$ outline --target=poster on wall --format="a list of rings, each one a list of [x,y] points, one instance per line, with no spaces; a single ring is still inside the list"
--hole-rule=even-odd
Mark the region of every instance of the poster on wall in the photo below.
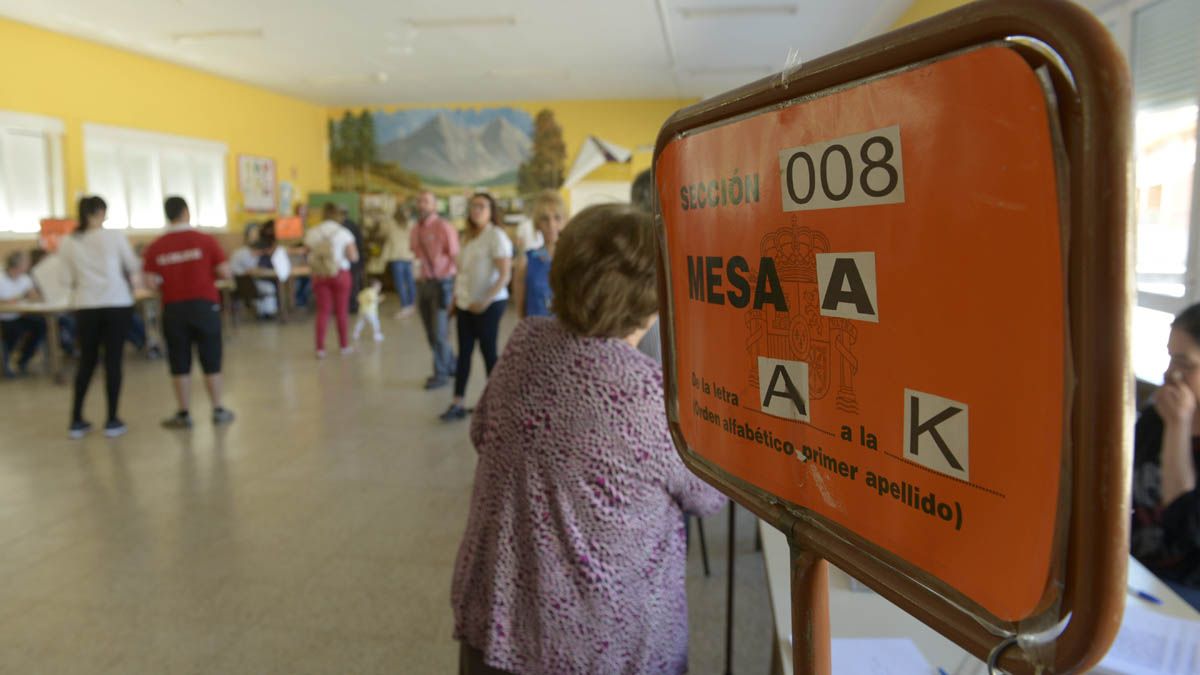
[[[274,212],[276,208],[275,191],[275,162],[272,158],[248,155],[238,155],[238,171],[239,185],[243,198],[243,207],[246,211],[259,212]]]
[[[294,198],[294,189],[293,184],[289,181],[280,181],[279,186],[279,202],[278,213],[283,214],[290,214],[292,211],[292,206]]]
[[[392,111],[347,111],[329,124],[330,155],[333,189],[343,191],[393,193],[403,200],[411,199],[419,190],[431,190],[454,211],[465,204],[465,197],[475,190],[487,190],[507,206],[519,197],[549,188],[556,189],[564,183],[566,151],[561,129],[552,110],[540,110],[535,116],[522,109],[502,106],[470,108],[427,108]]]

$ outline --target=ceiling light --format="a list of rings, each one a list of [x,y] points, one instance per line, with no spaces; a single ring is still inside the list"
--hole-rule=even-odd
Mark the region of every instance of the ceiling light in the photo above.
[[[406,19],[405,22],[414,28],[423,29],[445,29],[468,28],[501,27],[510,27],[516,25],[516,17],[512,15],[497,15],[495,16],[479,16],[432,18],[414,18]]]
[[[794,2],[785,4],[730,5],[691,7],[683,7],[678,10],[681,16],[686,19],[700,19],[759,16],[793,16],[798,14],[798,7]]]
[[[262,27],[253,29],[234,29],[175,33],[170,36],[172,40],[178,43],[184,43],[215,39],[261,39],[264,33]]]
[[[393,78],[389,73],[382,71],[372,73],[351,75],[341,75],[315,76],[304,79],[310,86],[321,87],[328,87],[344,85],[369,84],[386,84]]]

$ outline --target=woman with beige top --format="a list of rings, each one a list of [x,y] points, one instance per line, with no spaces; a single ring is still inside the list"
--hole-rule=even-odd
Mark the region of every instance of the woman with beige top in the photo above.
[[[396,318],[408,318],[414,314],[416,294],[413,272],[413,254],[410,242],[410,219],[408,209],[403,205],[398,205],[394,214],[394,218],[388,229],[383,255],[401,303],[401,309],[396,313]]]

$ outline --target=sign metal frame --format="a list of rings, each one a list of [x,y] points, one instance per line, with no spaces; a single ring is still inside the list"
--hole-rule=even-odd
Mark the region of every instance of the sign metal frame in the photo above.
[[[657,207],[661,249],[659,282],[668,420],[683,461],[693,471],[787,535],[792,553],[794,661],[798,673],[830,672],[826,562],[832,562],[914,616],[974,654],[1013,672],[1031,672],[1038,667],[1072,673],[1098,662],[1114,639],[1123,613],[1128,548],[1132,390],[1128,351],[1132,297],[1129,215],[1131,124],[1131,90],[1127,65],[1106,29],[1080,6],[1061,0],[979,0],[966,6],[812,61],[795,72],[785,71],[678,111],[662,127],[655,147],[654,168],[669,143],[692,132],[986,44],[1006,41],[1034,66],[1052,64],[1047,72],[1061,136],[1063,246],[1067,342],[1063,493],[1059,514],[1067,520],[1059,616],[1066,618],[1051,635],[1029,636],[1018,625],[1006,625],[929,575],[835,523],[782,500],[722,470],[687,447],[678,422],[680,381],[675,362],[673,307],[665,225]]]

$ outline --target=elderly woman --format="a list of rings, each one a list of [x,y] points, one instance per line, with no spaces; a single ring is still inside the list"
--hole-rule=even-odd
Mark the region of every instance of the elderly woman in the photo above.
[[[722,507],[725,498],[686,469],[673,448],[665,417],[661,371],[655,362],[634,347],[655,318],[657,306],[654,232],[648,215],[619,204],[584,209],[563,231],[550,275],[555,317],[529,317],[516,328],[471,421],[471,438],[479,454],[470,513],[456,563],[452,599],[464,673],[681,673],[687,670],[687,620],[684,513],[711,514]]]
[[[1197,399],[1200,395],[1200,303],[1189,307],[1177,316],[1172,325],[1167,346],[1170,358],[1163,385],[1154,395],[1153,402],[1139,417],[1135,432],[1132,538],[1131,553],[1191,604],[1200,610],[1200,493],[1197,489],[1197,467],[1200,463],[1200,417],[1197,413]]]

